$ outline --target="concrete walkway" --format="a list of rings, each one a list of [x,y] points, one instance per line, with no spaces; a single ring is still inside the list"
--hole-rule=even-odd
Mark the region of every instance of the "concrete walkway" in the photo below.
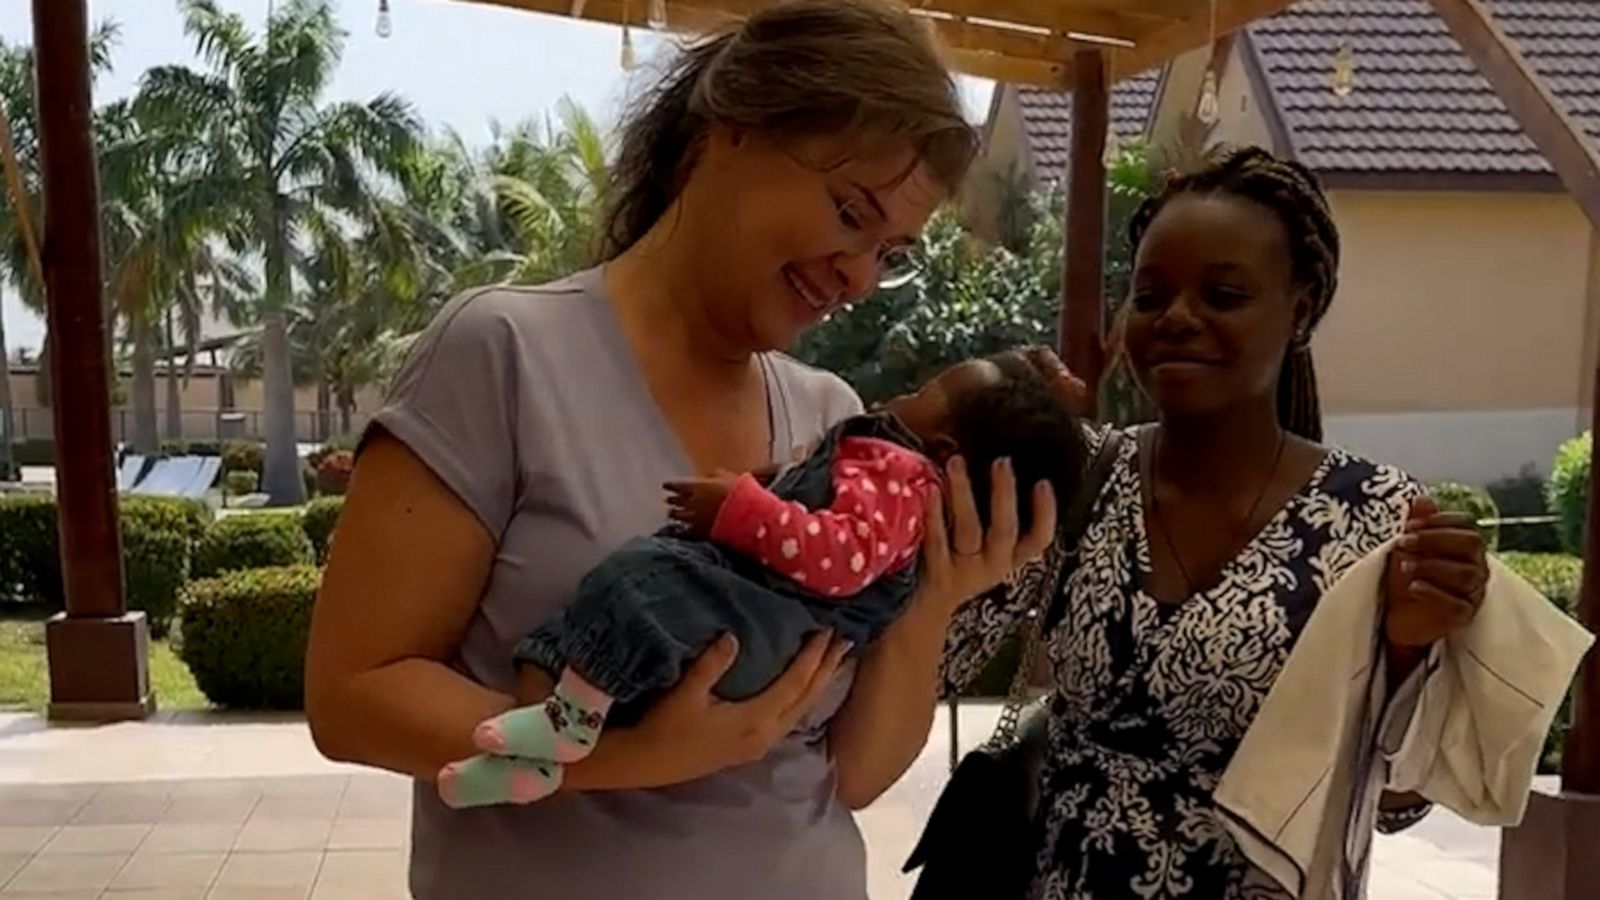
[[[38,717],[0,714],[0,900],[23,897],[223,900],[403,898],[410,784],[395,776],[329,763],[316,754],[302,721],[295,717],[164,714],[149,722],[99,727],[46,727]],[[1372,896],[1376,900],[1493,900],[1498,833],[1472,827],[1440,812],[1402,836],[1378,839]],[[949,722],[941,715],[928,748],[905,779],[859,818],[869,844],[871,893],[874,900],[905,900],[911,883],[897,872],[946,776]],[[962,707],[962,745],[987,734],[995,719],[995,707]]]

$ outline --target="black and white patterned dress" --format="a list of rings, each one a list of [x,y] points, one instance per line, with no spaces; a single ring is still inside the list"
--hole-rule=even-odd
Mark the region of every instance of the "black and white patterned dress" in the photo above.
[[[1048,637],[1048,651],[1054,675],[1050,759],[1044,774],[1045,827],[1034,894],[1044,900],[1121,900],[1125,898],[1203,898],[1207,900],[1266,900],[1286,896],[1245,862],[1214,811],[1210,796],[1320,596],[1345,570],[1399,531],[1421,486],[1402,473],[1333,449],[1307,483],[1224,569],[1219,583],[1177,605],[1162,605],[1142,590],[1151,565],[1136,444],[1130,435],[1100,497],[1070,577],[1062,621]],[[947,686],[967,684],[1013,630],[1045,580],[1042,566],[1021,572],[1012,589],[968,605],[952,627],[946,661]]]

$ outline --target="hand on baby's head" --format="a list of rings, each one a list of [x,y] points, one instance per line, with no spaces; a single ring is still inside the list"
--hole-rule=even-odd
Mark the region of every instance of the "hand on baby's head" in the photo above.
[[[972,384],[950,398],[949,433],[970,474],[981,520],[987,525],[989,520],[990,474],[996,461],[1009,458],[1019,487],[1018,506],[1019,526],[1025,531],[1032,522],[1032,486],[1042,481],[1049,483],[1059,504],[1066,505],[1079,490],[1087,463],[1087,450],[1082,421],[1066,406],[1056,385],[1021,352],[1011,352],[986,358],[1000,372],[999,378]]]

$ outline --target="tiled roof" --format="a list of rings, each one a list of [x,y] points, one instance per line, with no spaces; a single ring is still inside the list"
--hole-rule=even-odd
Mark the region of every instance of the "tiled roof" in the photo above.
[[[1071,94],[1020,86],[1017,90],[1025,130],[1039,180],[1046,181],[1065,179],[1069,154],[1071,123]],[[1123,140],[1143,135],[1153,106],[1160,77],[1160,69],[1155,69],[1117,83],[1112,87],[1110,118],[1112,131]]]
[[[1425,0],[1303,0],[1281,14],[1249,26],[1248,31],[1292,146],[1302,162],[1319,171],[1361,173],[1403,172],[1525,174],[1549,173],[1550,167]],[[1496,18],[1560,101],[1589,133],[1600,139],[1600,0],[1486,0]],[[1355,93],[1341,100],[1329,88],[1332,61],[1342,36],[1349,33],[1356,61]]]

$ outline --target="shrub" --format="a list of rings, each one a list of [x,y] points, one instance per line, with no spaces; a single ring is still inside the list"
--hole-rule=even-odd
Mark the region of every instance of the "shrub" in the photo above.
[[[1544,517],[1548,514],[1545,480],[1530,464],[1518,474],[1500,479],[1488,485],[1487,489],[1500,511],[1502,518]],[[1548,524],[1531,524],[1527,525],[1501,525],[1499,549],[1510,552],[1553,553],[1562,550],[1556,527]]]
[[[184,592],[180,606],[179,655],[192,672],[201,691],[217,705],[248,709],[299,709],[303,704],[303,672],[312,610],[320,573],[309,565],[243,570],[191,583]]]
[[[12,446],[13,461],[19,466],[53,466],[55,462],[55,450],[53,440],[46,438],[29,438],[14,442]]]
[[[168,439],[162,441],[159,446],[159,452],[161,456],[220,456],[222,452],[221,445],[217,440],[196,440]]]
[[[1581,584],[1583,561],[1577,557],[1561,554],[1539,554],[1511,552],[1498,554],[1500,561],[1517,573],[1553,602],[1569,613],[1575,613]]]
[[[1586,433],[1563,444],[1557,455],[1552,476],[1547,489],[1548,511],[1559,518],[1558,528],[1563,546],[1568,553],[1582,555],[1585,549],[1585,537],[1592,450],[1592,434]]]
[[[326,561],[335,527],[344,503],[343,497],[322,497],[311,501],[306,508],[303,519],[303,527],[315,553],[316,559],[319,563]]]
[[[1442,511],[1464,513],[1471,516],[1477,523],[1487,549],[1494,551],[1498,545],[1499,524],[1485,524],[1487,520],[1498,519],[1500,514],[1495,502],[1486,490],[1454,482],[1440,482],[1429,485],[1429,491]]]
[[[242,496],[256,492],[259,485],[259,476],[257,472],[246,470],[233,470],[227,472],[224,478],[225,489],[227,494],[233,496]]]
[[[209,528],[196,553],[194,571],[195,577],[208,578],[225,572],[265,567],[310,564],[314,559],[311,545],[297,517],[291,513],[269,512],[221,517]]]
[[[228,472],[253,472],[259,477],[263,471],[265,448],[262,442],[239,440],[225,442],[222,447],[223,471]]]
[[[354,466],[354,454],[347,450],[335,450],[325,455],[317,469],[319,494],[326,495],[341,496],[346,492]]]
[[[147,612],[153,634],[164,636],[172,617],[178,593],[191,569],[194,549],[210,520],[210,512],[203,502],[171,498],[122,496],[119,511],[125,575],[125,589],[129,608]],[[61,576],[55,502],[50,497],[28,495],[0,498],[0,575],[4,580],[6,594],[59,609],[64,605],[64,588]]]
[[[54,609],[63,608],[64,596],[60,567],[56,506],[53,497],[35,494],[21,494],[0,497],[0,584],[5,595],[12,598],[42,602]]]
[[[1549,599],[1570,613],[1575,613],[1581,584],[1583,562],[1576,557],[1560,554],[1503,553],[1498,556],[1502,562],[1525,579]],[[1540,770],[1549,773],[1559,770],[1563,746],[1572,721],[1571,696],[1569,692],[1546,739]]]
[[[153,636],[164,637],[175,614],[179,594],[189,577],[195,542],[191,510],[185,504],[161,498],[145,497],[128,497],[121,501],[120,512],[126,594],[130,608],[146,611]]]

